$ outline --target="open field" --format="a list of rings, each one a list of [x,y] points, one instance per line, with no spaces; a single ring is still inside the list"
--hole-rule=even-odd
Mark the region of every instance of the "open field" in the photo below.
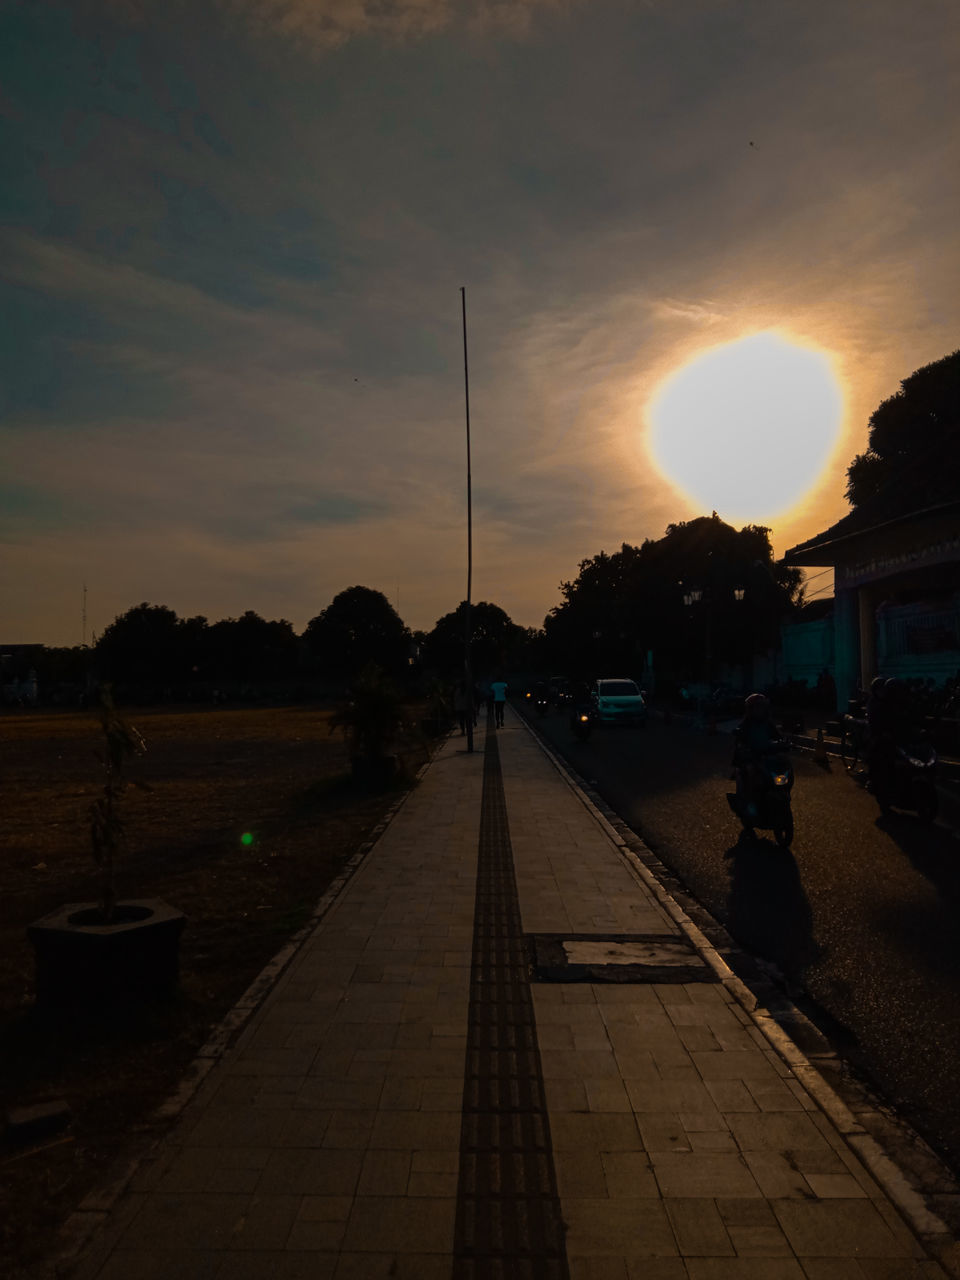
[[[145,1012],[134,1022],[43,1024],[32,1011],[32,956],[23,927],[61,904],[95,899],[98,886],[87,833],[87,809],[99,791],[98,725],[92,712],[5,714],[0,722],[0,1111],[57,1096],[68,1101],[75,1118],[59,1144],[25,1152],[0,1145],[0,1273],[10,1276],[47,1244],[54,1228],[129,1141],[132,1132],[171,1091],[212,1025],[226,1012],[288,936],[303,924],[330,880],[396,795],[364,792],[351,787],[342,736],[329,734],[329,713],[314,707],[123,711],[147,740],[147,754],[131,763],[127,772],[149,783],[150,793],[130,787],[123,800],[128,844],[118,872],[118,897],[160,897],[188,914],[182,942],[182,991],[173,1005]],[[423,745],[412,739],[400,747],[412,772],[427,758]]]

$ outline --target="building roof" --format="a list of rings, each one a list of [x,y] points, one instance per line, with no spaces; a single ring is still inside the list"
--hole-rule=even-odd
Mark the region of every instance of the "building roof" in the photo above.
[[[862,538],[880,529],[955,509],[960,515],[960,425],[955,425],[917,451],[898,460],[892,473],[894,477],[881,491],[857,506],[828,529],[788,550],[784,556],[785,563],[815,565],[836,563],[836,554],[854,539]]]
[[[836,553],[854,540],[893,526],[935,514],[946,513],[953,510],[960,514],[960,498],[927,506],[922,505],[893,514],[889,502],[882,504],[876,499],[857,508],[824,531],[786,551],[783,558],[786,564],[811,565],[835,564]]]

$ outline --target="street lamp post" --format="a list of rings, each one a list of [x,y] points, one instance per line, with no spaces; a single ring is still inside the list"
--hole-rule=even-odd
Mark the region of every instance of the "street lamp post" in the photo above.
[[[749,650],[746,662],[741,664],[741,672],[746,666],[747,674],[748,691],[753,682],[753,653],[752,646]],[[734,598],[737,605],[742,605],[745,598],[745,586],[739,585],[733,589]],[[742,616],[741,610],[737,609],[737,623],[738,647],[743,635],[741,626]]]
[[[466,747],[468,754],[474,751],[473,731],[475,705],[472,670],[471,648],[472,632],[472,494],[470,421],[465,287],[461,287],[465,400],[466,423],[467,474],[467,586],[464,631],[464,671],[466,710]]]
[[[693,614],[694,607],[702,601],[703,593],[699,587],[689,587],[684,591],[683,599],[685,607]],[[697,706],[697,719],[694,727],[699,727],[702,723],[702,682],[698,681]]]

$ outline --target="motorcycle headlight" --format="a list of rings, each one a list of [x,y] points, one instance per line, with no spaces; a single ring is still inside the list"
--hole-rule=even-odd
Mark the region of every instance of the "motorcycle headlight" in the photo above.
[[[589,716],[585,713],[580,715],[580,721],[584,723],[588,722]]]
[[[777,785],[786,785],[789,781],[789,774],[784,773],[774,775],[773,781]]]

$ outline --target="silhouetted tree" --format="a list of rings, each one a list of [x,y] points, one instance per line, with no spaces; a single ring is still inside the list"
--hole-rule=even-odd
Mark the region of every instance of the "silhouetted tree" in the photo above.
[[[473,672],[478,679],[514,666],[517,647],[525,637],[524,629],[515,624],[502,608],[487,602],[478,602],[471,607],[471,649]],[[441,617],[421,644],[421,662],[424,668],[451,678],[462,675],[464,660],[465,619],[466,602],[461,602],[456,610]]]
[[[210,625],[203,615],[181,620],[171,608],[143,603],[118,616],[103,633],[95,648],[95,665],[99,679],[113,681],[122,692],[155,693],[169,686],[181,691],[186,686],[214,681],[241,681],[247,683],[285,678],[295,672],[298,656],[298,643],[290,621],[268,621],[249,609],[239,618],[227,618]]]
[[[960,492],[960,350],[915,371],[902,381],[898,392],[881,403],[871,416],[867,450],[854,458],[847,470],[846,498],[857,508],[872,503],[879,519],[955,498]]]
[[[706,665],[707,651],[715,660],[740,661],[777,643],[780,621],[802,597],[801,572],[774,563],[767,528],[749,525],[738,531],[715,516],[669,525],[663,538],[645,541],[639,548],[625,543],[616,554],[601,553],[581,562],[577,579],[560,584],[564,599],[544,621],[551,661],[578,676],[590,673],[639,674],[648,650],[652,650],[659,669],[699,671]],[[684,595],[694,589],[702,595],[696,607],[685,606]],[[743,600],[736,600],[736,589],[743,589]]]
[[[167,607],[144,602],[120,615],[106,628],[95,646],[96,666],[100,678],[117,683],[158,688],[179,678],[182,673],[183,657],[180,645],[179,620],[175,611]]]
[[[216,678],[236,680],[251,683],[263,680],[280,679],[294,674],[297,663],[297,640],[291,623],[286,620],[269,621],[248,609],[240,618],[223,619],[209,627],[204,638],[207,652],[206,665],[210,674]]]
[[[353,677],[370,665],[376,665],[389,675],[397,676],[408,668],[411,642],[410,633],[383,593],[361,586],[354,586],[339,593],[323,611],[308,623],[304,636],[308,652],[324,673],[341,678]]]

